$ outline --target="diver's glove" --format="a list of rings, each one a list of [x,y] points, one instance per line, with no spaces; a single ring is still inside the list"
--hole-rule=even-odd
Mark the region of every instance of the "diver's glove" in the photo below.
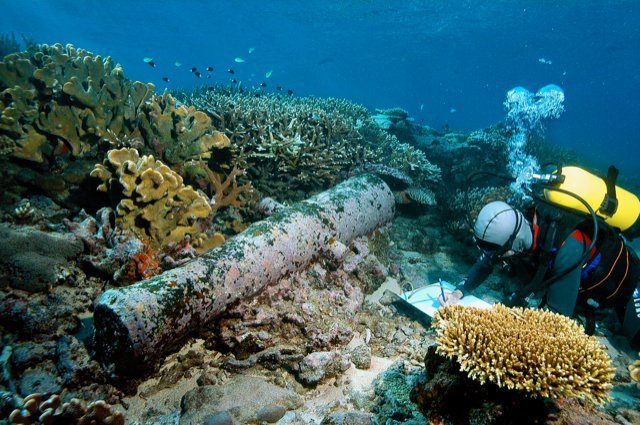
[[[633,293],[633,298],[636,315],[640,318],[640,288],[636,288]]]

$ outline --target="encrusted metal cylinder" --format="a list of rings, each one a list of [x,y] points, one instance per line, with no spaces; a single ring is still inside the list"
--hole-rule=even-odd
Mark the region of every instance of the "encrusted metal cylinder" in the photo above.
[[[335,240],[347,244],[356,237],[368,234],[392,219],[394,214],[394,197],[388,186],[376,176],[364,174],[352,178],[309,199],[279,210],[267,219],[253,224],[242,233],[185,265],[127,287],[108,290],[101,297],[94,311],[96,348],[105,365],[113,365],[118,373],[130,373],[138,371],[169,350],[177,346],[186,337],[223,312],[230,304],[254,296],[267,286],[287,274],[304,268]]]

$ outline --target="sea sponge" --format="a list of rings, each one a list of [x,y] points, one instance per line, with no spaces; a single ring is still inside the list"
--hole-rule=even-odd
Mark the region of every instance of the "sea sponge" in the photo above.
[[[149,240],[154,246],[164,246],[168,244],[181,242],[188,233],[195,238],[203,232],[201,220],[207,219],[212,211],[208,198],[203,193],[195,191],[191,186],[185,186],[182,177],[151,155],[140,156],[136,149],[124,148],[109,151],[103,164],[97,164],[90,176],[99,178],[103,182],[97,189],[101,191],[120,191],[124,197],[116,207],[117,216],[116,223],[119,227],[133,231],[141,240]]]
[[[585,335],[583,328],[567,317],[544,310],[513,308],[497,305],[490,309],[471,308],[455,305],[441,308],[434,318],[432,326],[436,329],[437,353],[456,360],[469,377],[482,383],[489,381],[501,387],[523,391],[531,396],[554,397],[584,397],[600,403],[610,399],[608,392],[612,387],[611,381],[615,371],[608,356],[603,347],[594,337]]]

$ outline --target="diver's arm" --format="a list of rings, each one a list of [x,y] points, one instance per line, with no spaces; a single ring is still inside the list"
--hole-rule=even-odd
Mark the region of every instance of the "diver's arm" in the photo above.
[[[585,242],[578,240],[572,236],[569,236],[557,253],[552,270],[552,276],[563,272],[574,265],[574,268],[556,281],[552,282],[547,293],[547,307],[552,310],[561,314],[571,317],[574,312],[581,280],[582,264],[577,264],[582,257],[587,246]]]
[[[465,280],[450,294],[446,296],[442,295],[439,298],[440,305],[449,305],[457,303],[464,296],[463,292],[474,289],[482,283],[489,275],[493,269],[494,261],[492,257],[483,253],[471,269]]]
[[[466,291],[474,289],[487,279],[487,277],[492,273],[494,262],[492,257],[483,253],[470,270],[468,275],[463,284],[458,287],[459,290]]]

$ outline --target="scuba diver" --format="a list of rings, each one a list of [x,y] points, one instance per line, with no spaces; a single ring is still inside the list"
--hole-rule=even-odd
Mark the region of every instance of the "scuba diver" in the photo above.
[[[598,220],[596,238],[593,244],[594,224],[584,216],[563,212],[554,207],[541,203],[537,206],[529,222],[521,212],[504,202],[496,201],[485,205],[478,215],[473,228],[474,238],[482,254],[470,271],[467,277],[451,295],[439,297],[441,304],[454,304],[462,297],[464,292],[474,289],[487,278],[496,264],[504,262],[513,265],[528,266],[533,275],[531,281],[510,296],[507,305],[526,305],[526,298],[536,292],[545,291],[541,306],[572,318],[578,308],[587,313],[595,307],[613,308],[623,327],[623,331],[633,346],[640,346],[640,261],[618,229]],[[595,324],[587,314],[587,331],[593,332]]]

